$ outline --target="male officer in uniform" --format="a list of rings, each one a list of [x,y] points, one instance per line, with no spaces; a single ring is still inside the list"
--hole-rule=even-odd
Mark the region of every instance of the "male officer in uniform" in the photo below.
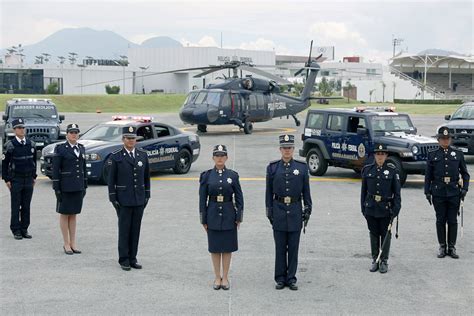
[[[36,150],[34,142],[25,137],[25,127],[23,118],[13,119],[12,124],[15,134],[15,138],[5,144],[5,153],[2,157],[2,176],[11,194],[11,220],[10,227],[15,239],[20,240],[24,238],[29,239],[33,237],[28,233],[28,229],[30,222],[30,205],[32,197],[35,180],[37,176],[36,169]]]
[[[394,164],[386,161],[388,154],[386,145],[382,144],[376,144],[374,151],[374,161],[366,166],[362,169],[361,203],[361,211],[367,222],[370,238],[372,261],[370,272],[375,272],[380,269],[380,273],[385,273],[389,270],[387,262],[389,255],[390,243],[386,244],[386,248],[382,250],[380,266],[376,261],[382,244],[386,235],[389,224],[392,218],[398,216],[401,206],[401,186],[399,178],[399,174]]]
[[[137,261],[137,256],[141,222],[144,210],[150,197],[150,178],[148,157],[145,151],[135,147],[136,143],[136,127],[130,126],[123,128],[123,132],[122,139],[125,146],[112,154],[108,162],[109,168],[109,176],[108,183],[109,199],[116,210],[118,216],[119,236],[118,240],[119,264],[123,270],[128,271],[132,268],[141,270],[142,266]]]
[[[460,205],[460,200],[464,200],[468,190],[470,176],[467,169],[463,153],[450,146],[451,140],[451,135],[447,127],[441,127],[438,131],[438,140],[440,147],[430,152],[428,158],[425,175],[425,185],[424,189],[426,198],[430,204],[434,205],[436,216],[436,225],[439,247],[438,258],[443,258],[448,255],[455,259],[459,258],[455,248],[457,233],[457,216]],[[447,243],[446,242],[446,222],[448,226]],[[459,183],[459,174],[462,178],[462,187]]]
[[[303,223],[307,224],[312,210],[312,202],[310,192],[308,168],[305,163],[293,159],[294,147],[294,135],[282,135],[279,137],[280,145],[281,159],[272,162],[267,166],[266,185],[266,214],[273,227],[276,254],[275,261],[275,281],[277,290],[283,289],[286,285],[292,290],[297,290],[298,288],[296,284],[297,280],[296,276],[300,236]],[[303,199],[304,209],[302,206]]]

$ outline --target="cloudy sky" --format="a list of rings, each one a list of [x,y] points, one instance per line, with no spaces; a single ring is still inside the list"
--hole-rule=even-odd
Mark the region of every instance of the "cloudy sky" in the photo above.
[[[223,47],[236,48],[274,50],[280,54],[307,54],[311,38],[319,46],[336,46],[336,59],[349,55],[362,55],[368,60],[385,61],[392,53],[391,41],[393,36],[405,39],[400,48],[415,53],[430,48],[451,50],[466,54],[473,54],[473,33],[474,1],[336,1],[244,1],[162,1],[154,0],[122,1],[100,0],[91,1],[45,0],[0,0],[1,20],[0,49],[20,43],[26,45],[38,42],[55,31],[68,27],[88,27],[100,30],[112,30],[133,42],[140,43],[150,37],[161,35],[169,36],[185,44],[203,46],[220,46],[220,36],[223,32]]]

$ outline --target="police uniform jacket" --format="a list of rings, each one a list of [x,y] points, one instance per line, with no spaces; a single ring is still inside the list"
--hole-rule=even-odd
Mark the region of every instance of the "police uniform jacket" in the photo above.
[[[201,173],[200,178],[199,198],[200,202],[199,208],[201,224],[208,224],[208,229],[215,230],[230,230],[235,228],[236,222],[243,222],[243,216],[244,201],[239,179],[238,173],[230,169],[225,168],[221,170],[214,168]]]
[[[2,158],[2,177],[5,182],[9,182],[16,177],[31,177],[36,179],[37,175],[36,170],[36,154],[35,143],[25,137],[25,145],[23,145],[15,138],[5,144],[5,152]]]
[[[72,146],[67,142],[59,144],[55,147],[52,166],[52,172],[53,188],[55,191],[70,192],[84,191],[87,187],[87,175],[85,153],[85,147],[81,144],[77,143],[76,145],[79,151],[79,155],[77,156]]]
[[[384,217],[397,216],[401,207],[401,194],[400,196],[401,187],[398,170],[396,168],[392,163],[385,162],[380,168],[376,163],[374,163],[368,165],[363,168],[362,173],[361,204],[361,209],[364,216],[368,215],[379,218]]]
[[[109,200],[112,202],[118,201],[123,206],[140,206],[145,205],[146,199],[150,199],[150,178],[148,157],[146,152],[139,148],[135,148],[135,156],[133,160],[130,156],[124,147],[113,153],[110,157],[107,163],[109,168],[109,178],[108,182]]]
[[[470,176],[467,169],[463,153],[452,147],[448,147],[445,151],[441,146],[439,148],[429,152],[425,175],[425,186],[424,188],[425,194],[432,194],[433,196],[448,197],[460,195],[459,177],[460,173],[463,181],[462,189],[468,190]]]
[[[312,203],[309,184],[309,175],[306,163],[296,160],[292,160],[286,163],[282,160],[278,160],[270,163],[267,168],[266,183],[266,205],[267,217],[273,219],[273,229],[279,231],[298,231],[302,229],[303,211],[311,213]],[[303,210],[302,203],[305,205]]]

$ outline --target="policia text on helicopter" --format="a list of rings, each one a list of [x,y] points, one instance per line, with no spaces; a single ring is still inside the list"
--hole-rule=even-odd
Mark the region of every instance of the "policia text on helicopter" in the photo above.
[[[305,163],[294,159],[294,135],[281,135],[279,139],[281,159],[270,162],[267,168],[265,201],[266,215],[272,226],[275,245],[275,288],[280,290],[286,287],[297,291],[297,277],[298,253],[301,231],[305,229],[312,212],[312,202],[310,190],[308,169]],[[206,231],[215,274],[213,288],[226,290],[230,288],[228,277],[232,252],[238,251],[237,231],[243,221],[244,205],[244,195],[241,189],[238,173],[226,167],[227,150],[225,145],[217,145],[212,152],[215,167],[202,173],[199,183],[199,207],[200,221]],[[122,133],[123,147],[115,152],[108,163],[111,167],[108,182],[109,199],[117,213],[119,225],[118,249],[120,266],[125,271],[142,268],[137,259],[141,220],[151,196],[147,153],[135,147],[136,141],[136,128],[128,126]],[[438,132],[439,147],[430,152],[426,170],[424,193],[429,203],[434,205],[439,246],[438,257],[460,258],[456,251],[457,217],[460,206],[467,194],[470,177],[465,164],[463,153],[450,146],[451,135],[447,127],[441,127]],[[387,273],[392,225],[402,206],[398,170],[387,161],[387,148],[382,144],[376,144],[374,162],[363,167],[360,206],[368,225],[372,258],[369,271]],[[55,148],[53,185],[57,200],[56,210],[60,215],[60,225],[64,241],[63,251],[68,255],[80,254],[75,238],[75,216],[80,213],[87,187],[85,170],[84,148],[77,142],[78,124],[70,124],[67,128],[67,141]],[[10,192],[11,200],[11,230],[16,240],[33,238],[28,231],[30,220],[30,204],[36,176],[36,161],[34,145],[25,135],[24,121],[20,118],[12,121],[16,137],[6,144],[6,151],[2,158],[2,176]]]

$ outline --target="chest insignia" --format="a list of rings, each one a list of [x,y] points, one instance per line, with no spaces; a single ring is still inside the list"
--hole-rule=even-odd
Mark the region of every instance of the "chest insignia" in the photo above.
[[[231,178],[227,178],[227,182],[230,184],[232,184],[232,179]]]
[[[293,174],[295,175],[299,175],[299,173],[300,173],[298,169],[294,169]]]

